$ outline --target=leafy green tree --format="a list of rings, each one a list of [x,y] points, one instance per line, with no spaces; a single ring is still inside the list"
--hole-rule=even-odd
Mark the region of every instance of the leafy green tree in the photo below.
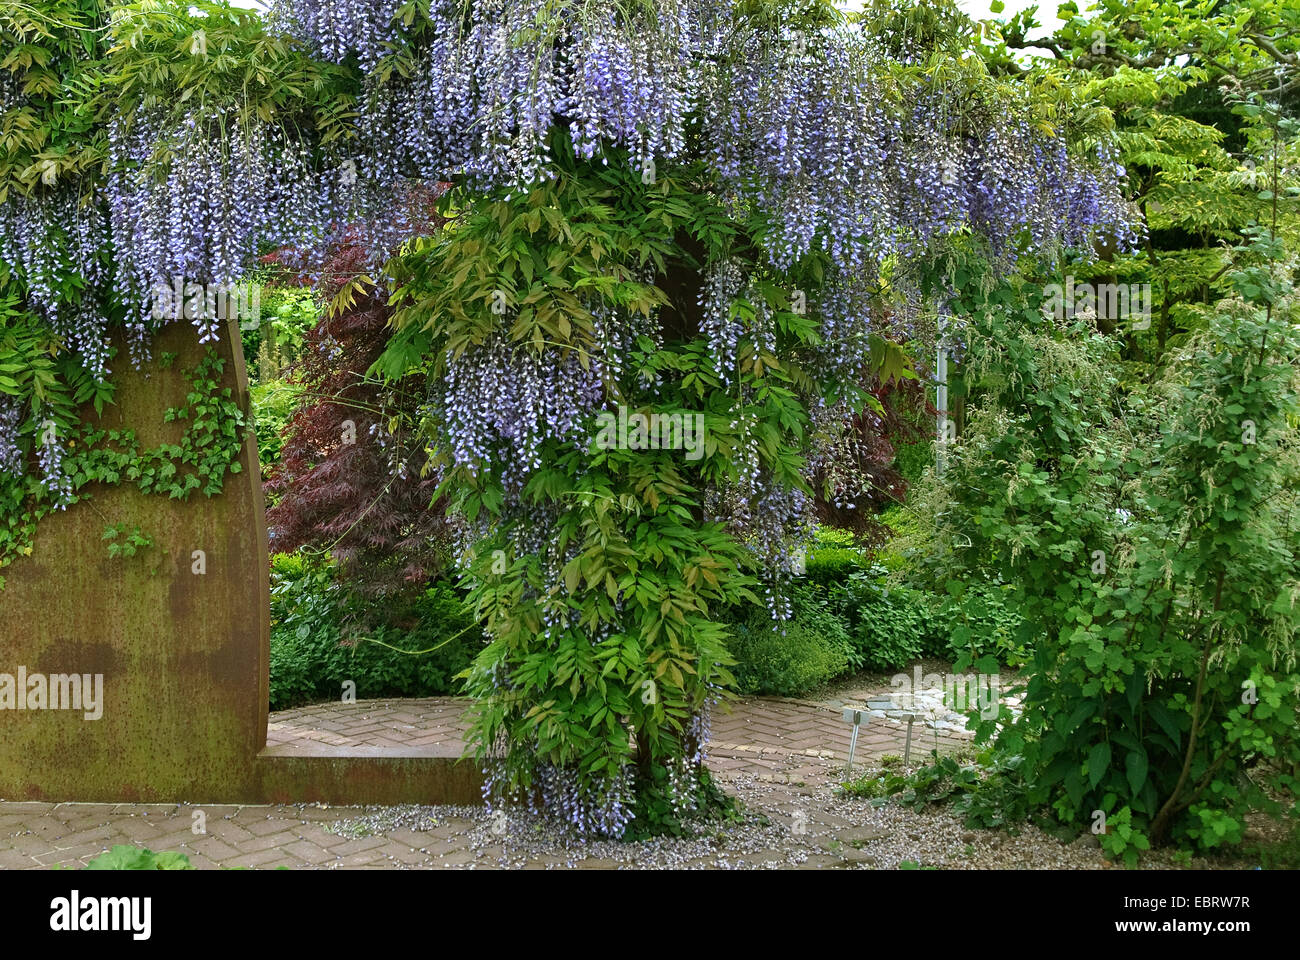
[[[1134,257],[1107,257],[1094,266],[1075,265],[1076,279],[1152,284],[1151,316],[1117,326],[1112,319],[1100,318],[1104,330],[1123,334],[1126,359],[1143,362],[1142,376],[1152,376],[1169,349],[1203,326],[1204,308],[1230,292],[1230,250],[1244,228],[1270,219],[1273,166],[1280,191],[1295,191],[1299,150],[1293,132],[1277,139],[1258,102],[1260,97],[1279,103],[1285,115],[1300,107],[1300,12],[1285,0],[1198,0],[1194,2],[1101,0],[1081,12],[1080,5],[1069,1],[1058,8],[1066,22],[1051,38],[1026,39],[1037,9],[1031,8],[987,30],[985,52],[992,63],[1012,72],[1023,69],[1012,55],[1021,50],[1046,50],[1055,58],[1051,66],[1063,81],[1112,110],[1133,196],[1148,227],[1143,249]],[[1293,204],[1283,210],[1275,229],[1290,245],[1300,242],[1300,215]]]
[[[1020,716],[982,721],[978,734],[994,741],[995,783],[966,797],[967,809],[986,823],[1005,816],[1007,780],[1020,784],[1019,814],[1040,813],[1076,831],[1111,822],[1102,843],[1130,860],[1152,843],[1175,841],[1208,848],[1241,840],[1247,810],[1277,808],[1264,784],[1294,798],[1300,745],[1297,740],[1300,636],[1300,453],[1299,334],[1290,258],[1269,231],[1254,231],[1225,274],[1235,293],[1204,313],[1201,330],[1172,351],[1161,379],[1145,389],[1121,390],[1116,339],[1042,316],[1041,291],[1015,280],[991,283],[972,273],[961,297],[962,312],[975,318],[957,389],[975,394],[967,434],[953,449],[948,471],[928,489],[935,524],[926,533],[938,577],[963,579],[995,572],[1015,584],[1027,632],[1037,634]]]

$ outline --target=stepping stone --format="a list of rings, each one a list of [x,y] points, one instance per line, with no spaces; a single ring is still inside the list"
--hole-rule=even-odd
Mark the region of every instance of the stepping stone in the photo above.
[[[875,856],[871,854],[855,848],[846,846],[836,855],[840,857],[843,866],[847,866],[851,864],[861,864],[872,865],[876,864],[877,860]]]
[[[863,825],[838,832],[835,837],[840,840],[848,847],[856,846],[889,836],[888,831],[872,825]]]

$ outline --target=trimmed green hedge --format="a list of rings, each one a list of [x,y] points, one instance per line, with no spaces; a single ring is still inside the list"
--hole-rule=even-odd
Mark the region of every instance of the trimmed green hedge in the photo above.
[[[773,622],[765,610],[754,611],[750,616],[732,625],[733,637],[728,646],[737,663],[733,671],[739,693],[795,696],[835,678],[848,670],[853,661],[852,646],[842,621],[821,596],[807,587],[797,587],[794,594],[795,616],[787,623]]]

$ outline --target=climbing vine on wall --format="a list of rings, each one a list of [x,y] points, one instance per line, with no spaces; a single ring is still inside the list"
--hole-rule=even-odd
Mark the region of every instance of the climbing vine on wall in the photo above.
[[[247,420],[230,387],[221,385],[226,362],[210,349],[192,371],[185,371],[188,390],[183,404],[167,409],[163,420],[185,425],[179,441],[144,448],[132,429],[104,429],[79,421],[65,438],[58,435],[63,425],[49,418],[38,426],[43,456],[56,449],[62,451],[58,466],[62,484],[52,489],[41,478],[20,468],[0,471],[0,570],[17,557],[31,554],[38,521],[52,512],[92,497],[96,485],[131,484],[143,493],[187,501],[196,491],[209,498],[220,494],[229,475],[239,473]],[[143,547],[148,531],[123,531],[110,524],[116,535],[107,537],[110,556],[121,554],[123,547],[117,538],[124,532],[131,534],[124,543]],[[97,384],[93,401],[98,409],[113,393],[107,384]],[[0,335],[0,371],[6,368],[10,334]]]

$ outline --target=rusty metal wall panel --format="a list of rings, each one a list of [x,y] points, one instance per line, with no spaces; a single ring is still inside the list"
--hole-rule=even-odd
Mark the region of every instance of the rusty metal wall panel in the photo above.
[[[141,493],[132,486],[99,487],[90,499],[40,522],[31,554],[4,569],[7,585],[0,593],[0,674],[102,674],[102,714],[97,720],[70,710],[0,710],[0,799],[101,802],[153,801],[202,803],[327,801],[331,803],[473,803],[480,800],[481,772],[449,746],[407,751],[309,749],[290,754],[266,746],[269,686],[269,571],[265,513],[251,416],[237,475],[228,476],[222,495],[209,499],[197,491],[187,503]],[[135,429],[143,448],[180,440],[184,424],[163,422],[166,409],[184,404],[190,372],[206,353],[191,325],[176,322],[155,338],[154,352],[178,355],[169,368],[132,369],[122,342],[112,366],[118,386],[117,403],[99,418],[89,408],[82,415],[105,429]],[[223,380],[246,412],[250,409],[241,341],[233,323],[216,348],[227,361]],[[143,556],[111,559],[102,535],[106,526],[121,523],[140,528],[156,545]],[[205,551],[206,573],[195,574],[191,560],[194,550]]]
[[[207,801],[253,799],[259,791],[255,757],[266,744],[269,656],[269,609],[267,539],[255,439],[250,425],[241,458],[242,472],[228,477],[223,494],[209,499],[196,490],[187,503],[142,493],[128,485],[95,488],[93,497],[39,523],[31,556],[17,560],[5,570],[7,585],[0,593],[0,673],[103,674],[103,715],[96,720],[68,710],[0,710],[0,798],[84,801],[177,800]],[[185,425],[164,423],[165,409],[185,403],[186,375],[205,355],[192,326],[185,322],[171,324],[155,340],[154,353],[176,353],[178,359],[166,370],[153,363],[133,370],[121,341],[112,366],[118,386],[117,404],[99,418],[89,409],[84,416],[105,428],[133,428],[144,447],[179,440]],[[153,538],[154,546],[137,557],[111,559],[101,536],[106,526],[123,522]],[[239,336],[228,329],[216,348],[227,361],[223,379],[248,411],[248,395]],[[192,573],[192,552],[206,553],[206,574]]]

